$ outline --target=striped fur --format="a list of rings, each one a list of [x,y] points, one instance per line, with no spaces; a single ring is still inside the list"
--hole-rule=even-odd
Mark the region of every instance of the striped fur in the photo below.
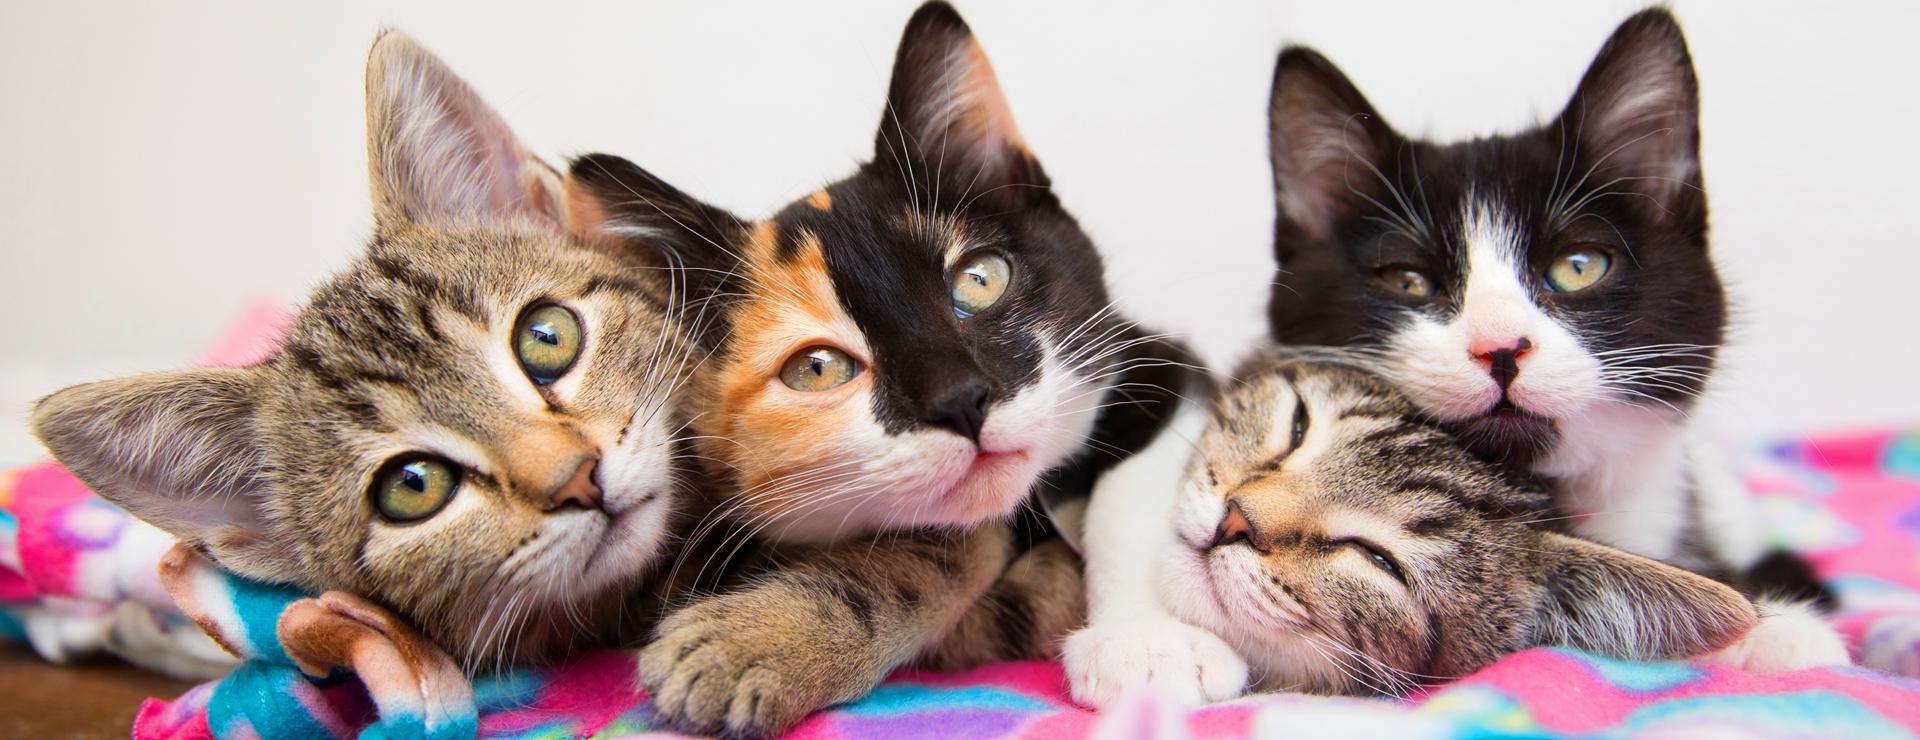
[[[1152,568],[1135,576],[1153,584],[1155,602],[1130,612],[1096,611],[1091,627],[1069,640],[1067,660],[1078,698],[1104,704],[1156,675],[1179,694],[1206,701],[1230,697],[1243,687],[1209,684],[1208,676],[1235,675],[1261,689],[1357,694],[1403,694],[1421,685],[1467,674],[1513,651],[1539,645],[1568,645],[1623,659],[1669,659],[1704,655],[1732,644],[1757,623],[1755,605],[1728,586],[1678,568],[1565,534],[1545,484],[1480,458],[1383,381],[1357,369],[1268,350],[1242,367],[1238,380],[1220,391],[1178,493],[1170,503],[1172,531]],[[1231,654],[1208,650],[1205,640],[1153,620],[1174,619],[1223,639]]]
[[[156,373],[67,388],[39,402],[34,429],[58,458],[93,489],[242,575],[317,591],[344,590],[391,607],[471,669],[554,658],[572,650],[641,636],[660,599],[640,594],[684,520],[698,517],[681,491],[684,417],[677,394],[693,364],[680,286],[568,237],[558,173],[528,153],[497,116],[439,60],[400,33],[377,39],[367,69],[369,152],[377,231],[364,255],[312,292],[275,355],[257,366]],[[369,493],[389,461],[424,452],[464,471],[446,507],[418,521],[399,523],[380,517]],[[585,336],[578,361],[551,385],[536,384],[512,350],[517,316],[541,302],[562,305],[577,315]],[[584,470],[599,499],[588,506],[558,496]]]
[[[1542,644],[1568,645],[1626,659],[1671,659],[1705,654],[1733,642],[1756,622],[1753,604],[1722,584],[1652,560],[1563,535],[1546,486],[1481,460],[1375,377],[1335,365],[1305,363],[1270,354],[1242,370],[1240,381],[1217,398],[1214,424],[1204,433],[1175,522],[1187,551],[1179,562],[1198,578],[1192,583],[1191,618],[1227,637],[1246,653],[1262,686],[1393,694],[1430,680],[1463,675],[1514,650]],[[1231,503],[1245,518],[1248,538],[1236,544],[1217,540]],[[1305,433],[1296,447],[1289,439],[1297,418]],[[1234,581],[1234,573],[1258,575],[1258,581]],[[1383,556],[1399,577],[1374,562]]]

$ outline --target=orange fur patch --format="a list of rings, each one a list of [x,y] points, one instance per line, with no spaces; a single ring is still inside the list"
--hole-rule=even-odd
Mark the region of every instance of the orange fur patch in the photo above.
[[[565,227],[569,232],[584,240],[603,246],[616,246],[620,241],[608,232],[605,227],[611,217],[601,202],[590,189],[582,185],[569,175],[564,182]]]
[[[825,212],[830,212],[833,207],[832,196],[824,189],[813,192],[806,200],[806,204],[818,210]]]
[[[726,362],[710,375],[707,398],[714,408],[701,416],[701,433],[729,440],[712,446],[708,453],[738,467],[744,487],[761,486],[788,473],[816,467],[835,440],[821,437],[853,426],[864,407],[848,399],[870,381],[865,373],[839,389],[806,394],[778,387],[777,375],[790,354],[814,344],[833,344],[861,359],[872,355],[861,333],[839,304],[817,236],[807,232],[799,235],[800,251],[785,261],[777,257],[778,233],[772,224],[756,224],[742,252],[747,264],[747,294],[734,315]],[[777,486],[762,495],[780,492]]]

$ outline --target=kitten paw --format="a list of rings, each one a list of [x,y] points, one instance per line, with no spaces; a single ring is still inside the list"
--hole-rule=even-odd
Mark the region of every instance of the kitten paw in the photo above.
[[[1085,628],[1071,635],[1065,643],[1064,661],[1074,700],[1094,708],[1106,707],[1147,685],[1187,707],[1235,698],[1245,690],[1249,668],[1235,650],[1211,632],[1167,616]]]
[[[814,710],[865,693],[878,678],[856,687],[858,670],[839,665],[832,655],[839,651],[819,645],[808,625],[748,592],[709,599],[673,613],[659,626],[656,639],[639,653],[639,681],[649,691],[657,717],[672,727],[700,734],[752,737],[773,736],[792,727]]]
[[[1732,645],[1703,657],[1702,661],[1759,673],[1773,673],[1827,666],[1851,665],[1851,661],[1845,641],[1810,603],[1760,602],[1761,619],[1751,630]]]

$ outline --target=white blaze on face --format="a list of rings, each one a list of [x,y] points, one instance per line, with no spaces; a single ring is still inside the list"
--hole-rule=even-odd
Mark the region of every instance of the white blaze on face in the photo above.
[[[1534,302],[1536,276],[1527,273],[1521,259],[1517,221],[1502,209],[1481,201],[1469,201],[1461,237],[1466,247],[1466,278],[1456,314],[1444,322],[1421,314],[1389,339],[1399,365],[1391,371],[1397,384],[1427,411],[1449,422],[1471,418],[1488,412],[1503,397],[1486,357],[1496,350],[1517,348],[1524,338],[1528,347],[1517,359],[1519,372],[1507,391],[1507,399],[1523,410],[1548,418],[1565,419],[1581,412],[1599,397],[1599,363],[1586,352],[1573,334]]]

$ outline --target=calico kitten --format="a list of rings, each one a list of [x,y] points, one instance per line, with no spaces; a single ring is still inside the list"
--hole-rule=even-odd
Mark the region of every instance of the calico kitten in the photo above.
[[[1353,368],[1266,351],[1249,361],[1217,397],[1176,496],[1159,495],[1157,514],[1172,521],[1154,543],[1135,538],[1136,559],[1161,606],[1185,631],[1141,631],[1131,640],[1108,640],[1093,650],[1069,650],[1068,668],[1076,698],[1099,705],[1146,681],[1193,702],[1236,695],[1251,671],[1257,689],[1396,696],[1433,681],[1462,676],[1519,649],[1561,644],[1623,659],[1667,659],[1702,655],[1726,647],[1756,624],[1755,606],[1736,591],[1709,578],[1556,531],[1545,484],[1479,457],[1378,378]],[[1104,624],[1097,619],[1089,633],[1144,624]]]
[[[690,274],[705,276],[725,319],[706,339],[716,347],[696,386],[699,448],[733,484],[722,507],[747,530],[798,551],[744,589],[696,604],[668,618],[642,661],[642,677],[666,717],[690,730],[756,733],[779,730],[819,706],[863,696],[893,667],[915,660],[951,666],[996,657],[1042,657],[1079,616],[1077,564],[1025,504],[1035,486],[1052,502],[1083,498],[1096,474],[1152,439],[1179,392],[1197,379],[1183,349],[1114,314],[1096,249],[1050,189],[1049,178],[1022,138],[983,49],[954,9],[938,1],[921,7],[903,33],[871,163],[763,220],[752,223],[695,200],[624,159],[594,154],[573,165],[575,222],[637,252],[658,251]],[[986,606],[955,620],[995,582]]]
[[[1275,250],[1280,266],[1268,309],[1273,339],[1285,345],[1336,347],[1394,381],[1424,412],[1447,424],[1479,451],[1554,480],[1556,501],[1584,536],[1782,597],[1828,599],[1803,563],[1783,553],[1767,554],[1745,490],[1689,425],[1689,413],[1707,387],[1727,326],[1726,300],[1707,244],[1707,206],[1699,158],[1698,91],[1687,45],[1671,14],[1656,8],[1628,18],[1599,52],[1564,111],[1540,128],[1445,145],[1404,137],[1379,118],[1357,88],[1320,54],[1292,47],[1278,57],[1270,108],[1271,151],[1277,195]]]
[[[59,460],[96,491],[246,577],[316,591],[343,590],[394,608],[470,669],[544,659],[641,631],[629,600],[664,557],[678,508],[676,433],[685,421],[673,394],[689,368],[683,315],[667,282],[566,237],[560,174],[526,151],[498,116],[440,61],[403,34],[388,32],[375,41],[367,66],[367,128],[376,232],[365,254],[313,292],[275,355],[257,366],[161,372],[67,388],[39,402],[33,428]]]

